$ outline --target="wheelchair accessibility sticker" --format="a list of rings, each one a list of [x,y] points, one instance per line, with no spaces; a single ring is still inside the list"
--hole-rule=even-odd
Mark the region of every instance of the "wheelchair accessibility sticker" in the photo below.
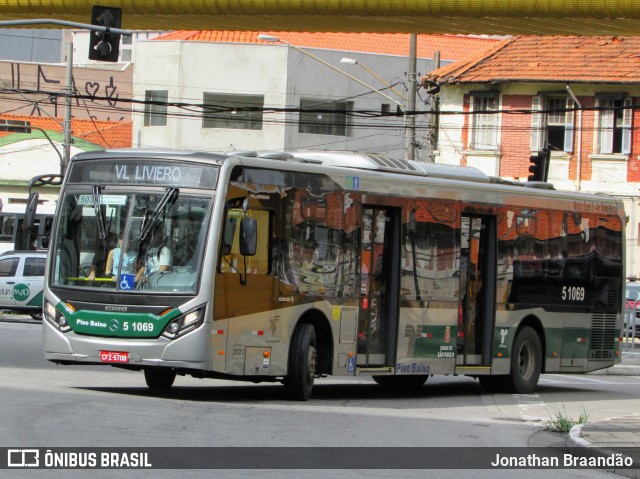
[[[347,372],[351,373],[355,372],[355,357],[350,357],[348,358],[347,367]]]
[[[135,275],[133,274],[122,274],[121,276],[120,274],[119,284],[119,288],[122,290],[131,290],[135,288]]]

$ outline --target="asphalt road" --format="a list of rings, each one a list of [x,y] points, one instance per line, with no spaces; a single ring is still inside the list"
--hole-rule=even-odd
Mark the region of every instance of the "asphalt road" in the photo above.
[[[473,379],[462,377],[434,377],[418,392],[401,394],[388,391],[367,379],[328,378],[319,380],[310,401],[302,403],[288,401],[280,384],[257,384],[179,377],[170,396],[155,395],[146,388],[142,374],[103,366],[58,366],[43,360],[41,325],[32,321],[0,323],[0,405],[3,419],[0,431],[0,445],[7,447],[223,447],[370,447],[382,454],[391,447],[457,447],[451,458],[452,467],[465,461],[463,455],[481,446],[518,447],[562,445],[567,437],[543,431],[542,424],[559,413],[574,418],[585,412],[593,421],[639,410],[640,376],[543,376],[537,393],[529,395],[486,395]],[[521,476],[550,478],[611,477],[608,473],[598,470],[387,470],[319,469],[315,470],[264,470],[259,472],[261,478],[333,477],[402,478],[425,477],[471,477],[488,478]],[[200,470],[154,471],[131,470],[127,471],[91,471],[91,477],[163,477],[178,474],[182,477],[256,477],[257,471],[237,470]],[[10,477],[88,477],[85,471],[11,471]]]

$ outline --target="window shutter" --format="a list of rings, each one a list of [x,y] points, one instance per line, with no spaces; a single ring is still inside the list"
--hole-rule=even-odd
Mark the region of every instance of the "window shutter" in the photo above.
[[[543,139],[544,135],[542,130],[543,114],[540,113],[542,102],[542,97],[538,95],[532,97],[532,114],[531,137],[531,143],[530,147],[531,151],[538,151],[543,149]]]
[[[564,145],[563,150],[566,152],[573,152],[574,134],[574,111],[568,111],[574,108],[574,102],[572,98],[567,98],[566,103],[565,124]]]
[[[633,109],[631,108],[632,104],[632,98],[625,98],[624,101],[623,123],[621,153],[626,154],[631,154],[631,143],[632,121],[632,117]]]

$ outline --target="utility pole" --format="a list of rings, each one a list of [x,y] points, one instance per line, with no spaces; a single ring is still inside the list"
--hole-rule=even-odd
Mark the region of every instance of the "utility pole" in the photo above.
[[[409,70],[408,75],[408,83],[409,87],[408,96],[407,114],[405,116],[406,159],[412,162],[415,158],[416,143],[415,138],[415,115],[416,103],[417,51],[417,35],[411,32],[410,37]]]
[[[71,36],[67,48],[66,88],[65,109],[65,114],[63,124],[64,135],[63,154],[63,159],[61,167],[61,175],[65,175],[71,156],[71,116],[73,87],[73,76],[72,72],[73,64],[73,41]]]
[[[440,104],[440,97],[436,94],[431,94],[431,106],[430,108],[433,113],[433,121],[431,135],[431,144],[430,161],[435,162],[435,153],[438,148],[440,120],[439,110]],[[439,69],[441,64],[440,59],[440,51],[436,50],[434,53],[434,65],[433,69],[435,70]]]

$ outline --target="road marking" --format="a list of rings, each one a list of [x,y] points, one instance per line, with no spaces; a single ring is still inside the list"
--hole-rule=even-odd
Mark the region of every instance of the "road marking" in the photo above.
[[[546,419],[547,413],[546,403],[541,398],[539,394],[534,393],[532,394],[514,394],[512,395],[518,406],[521,418],[527,423],[530,424],[535,425]],[[542,416],[539,410],[541,408],[544,413]]]
[[[585,376],[576,376],[554,375],[546,375],[549,376],[553,376],[557,378],[562,378],[562,380],[557,380],[557,382],[567,383],[572,384],[570,383],[588,382],[600,384],[618,384],[619,382],[614,380],[608,379],[599,379],[591,377]]]

